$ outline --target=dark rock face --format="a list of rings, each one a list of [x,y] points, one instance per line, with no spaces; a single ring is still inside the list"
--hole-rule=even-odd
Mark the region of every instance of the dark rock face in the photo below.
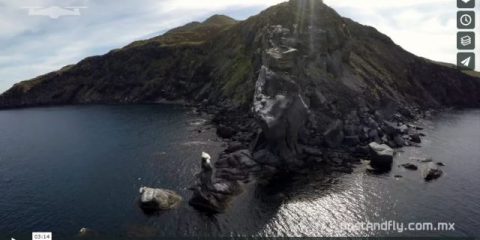
[[[291,79],[288,76],[276,74],[264,66],[262,67],[256,87],[253,111],[256,118],[262,130],[262,139],[256,143],[255,150],[259,150],[259,148],[263,147],[275,155],[279,157],[279,161],[288,165],[296,164],[296,160],[300,150],[298,144],[298,139],[299,133],[305,125],[308,115],[308,108],[300,94],[298,85]]]
[[[329,147],[333,148],[341,145],[344,139],[343,124],[341,120],[335,120],[329,127],[325,132],[324,135],[325,140]]]

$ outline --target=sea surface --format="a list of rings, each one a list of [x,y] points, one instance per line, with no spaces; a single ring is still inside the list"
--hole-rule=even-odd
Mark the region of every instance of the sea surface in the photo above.
[[[458,111],[439,114],[432,119],[419,122],[427,136],[420,147],[405,148],[396,155],[392,171],[381,175],[369,173],[367,162],[360,164],[352,174],[324,172],[320,169],[277,183],[275,187],[249,187],[246,192],[235,200],[232,206],[225,214],[209,215],[194,210],[187,203],[191,193],[186,189],[193,183],[194,176],[200,169],[200,155],[203,150],[214,156],[226,146],[215,136],[214,129],[205,124],[206,117],[196,115],[180,105],[109,105],[36,108],[0,111],[0,236],[30,239],[32,231],[52,231],[55,239],[75,237],[81,228],[87,227],[99,235],[118,239],[126,237],[134,238],[164,236],[405,236],[480,236],[480,111]],[[180,208],[155,215],[146,215],[137,206],[138,189],[142,186],[165,188],[178,192],[185,199]],[[380,223],[387,221],[407,224],[411,222],[445,222],[454,223],[454,231],[405,231],[373,229],[356,229],[359,223]],[[422,177],[423,169],[437,162],[444,162],[444,175],[436,181],[425,182]],[[421,168],[417,171],[410,171],[397,166],[407,162],[414,162]],[[413,157],[432,157],[433,163],[418,163]]]

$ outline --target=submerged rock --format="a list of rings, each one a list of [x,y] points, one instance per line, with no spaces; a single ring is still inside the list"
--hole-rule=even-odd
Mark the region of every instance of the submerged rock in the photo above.
[[[438,178],[442,176],[443,172],[443,171],[437,168],[428,168],[425,172],[424,178],[426,181],[430,181]]]
[[[432,158],[428,157],[411,157],[410,160],[416,161],[424,163],[432,162],[433,160]]]
[[[86,238],[97,237],[98,235],[99,234],[95,231],[91,229],[84,227],[79,230],[78,237],[82,238]]]
[[[182,201],[182,197],[176,193],[170,190],[154,188],[144,187],[139,188],[140,195],[140,200],[139,198],[140,207],[145,210],[166,210],[173,209],[179,206]]]
[[[382,169],[387,170],[391,169],[391,166],[393,162],[393,158],[394,152],[392,148],[385,144],[379,144],[375,142],[373,142],[369,144],[372,153],[371,156],[371,166],[377,169]]]
[[[414,164],[410,163],[407,163],[400,165],[406,169],[411,170],[416,170],[419,168]]]
[[[415,143],[421,143],[421,139],[419,134],[411,134],[410,136],[410,140]]]

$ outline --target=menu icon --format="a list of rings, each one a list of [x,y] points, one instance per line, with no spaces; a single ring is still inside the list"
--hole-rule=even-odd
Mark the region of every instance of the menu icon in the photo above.
[[[458,11],[457,14],[457,28],[460,29],[474,29],[475,27],[475,12],[473,11]]]
[[[457,65],[459,69],[466,70],[474,70],[475,68],[475,54],[473,53],[458,53],[457,56]]]
[[[474,8],[475,6],[475,0],[457,0],[457,7],[460,8]]]
[[[457,49],[462,50],[471,50],[475,49],[475,33],[473,32],[458,32],[457,35]]]

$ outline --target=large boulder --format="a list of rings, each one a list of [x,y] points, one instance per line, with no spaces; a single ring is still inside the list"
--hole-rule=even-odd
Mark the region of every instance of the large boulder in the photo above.
[[[393,162],[394,150],[387,145],[385,144],[379,144],[375,142],[369,143],[369,147],[371,151],[371,166],[376,169],[385,170],[390,170]]]
[[[145,210],[166,210],[173,209],[178,207],[182,201],[182,197],[176,193],[170,190],[154,188],[144,187],[139,188],[140,195],[140,200],[139,198],[140,207]]]

